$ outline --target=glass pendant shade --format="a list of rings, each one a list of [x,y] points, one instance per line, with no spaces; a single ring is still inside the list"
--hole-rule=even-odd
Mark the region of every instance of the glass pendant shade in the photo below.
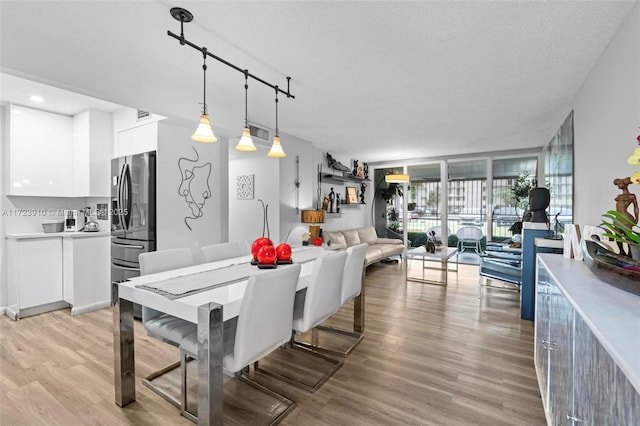
[[[281,158],[286,156],[285,152],[283,150],[280,142],[280,138],[279,136],[275,136],[273,142],[270,152],[268,153],[268,157],[275,158]]]
[[[199,124],[195,132],[192,136],[192,140],[199,142],[206,143],[212,143],[217,142],[217,139],[213,133],[210,124],[209,118],[207,114],[202,114],[200,118]]]
[[[250,129],[247,127],[245,127],[242,132],[242,136],[235,148],[236,150],[246,152],[252,152],[257,150],[257,149],[252,140],[250,133]]]

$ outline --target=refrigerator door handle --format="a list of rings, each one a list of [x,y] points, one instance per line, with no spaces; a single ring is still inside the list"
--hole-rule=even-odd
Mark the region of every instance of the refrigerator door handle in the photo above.
[[[137,268],[120,265],[114,262],[112,262],[112,266],[117,269],[127,270],[132,271],[140,271],[140,268]]]
[[[125,231],[127,230],[127,225],[125,222],[125,218],[123,212],[124,207],[123,198],[123,184],[125,177],[126,162],[122,167],[118,184],[118,201],[117,199],[118,207],[117,211],[120,223]]]
[[[126,192],[126,196],[123,201],[125,202],[126,210],[125,216],[126,228],[128,230],[130,226],[132,217],[132,186],[130,166],[129,164],[126,164],[124,173],[125,173]]]
[[[112,245],[116,246],[123,247],[131,249],[144,249],[146,248],[142,245],[134,245],[116,242],[112,242]]]

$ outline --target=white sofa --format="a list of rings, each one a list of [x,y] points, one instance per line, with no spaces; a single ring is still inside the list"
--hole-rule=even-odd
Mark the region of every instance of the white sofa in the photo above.
[[[402,256],[404,249],[403,241],[399,239],[387,238],[379,238],[373,226],[368,226],[360,228],[336,231],[326,231],[322,234],[325,240],[332,248],[345,248],[357,245],[363,243],[367,243],[368,245],[365,261],[365,266],[367,266],[387,258],[391,256],[398,255]]]

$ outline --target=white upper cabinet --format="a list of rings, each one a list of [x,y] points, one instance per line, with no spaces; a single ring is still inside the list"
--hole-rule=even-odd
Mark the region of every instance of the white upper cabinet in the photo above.
[[[157,122],[152,122],[147,124],[118,132],[115,153],[115,158],[119,157],[128,156],[149,151],[157,150],[158,132]]]
[[[6,162],[8,175],[7,180],[7,195],[48,196],[73,196],[73,146],[72,138],[73,126],[71,117],[37,110],[11,104],[6,108],[8,116],[7,120],[9,141]]]
[[[8,150],[6,159],[8,195],[68,197],[85,197],[89,196],[106,197],[110,195],[110,163],[113,132],[111,114],[95,110],[87,110],[73,117],[37,110],[16,105],[9,105],[7,109],[8,137]]]
[[[74,196],[85,196],[106,197],[110,196],[110,170],[112,126],[112,114],[96,110],[88,110],[73,116],[73,160],[74,164],[73,187]]]

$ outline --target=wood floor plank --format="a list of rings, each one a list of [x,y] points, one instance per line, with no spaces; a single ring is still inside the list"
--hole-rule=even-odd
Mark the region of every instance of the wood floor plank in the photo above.
[[[449,285],[445,287],[404,281],[402,264],[377,264],[369,267],[365,278],[366,296],[365,337],[345,361],[345,365],[315,393],[311,394],[257,372],[249,375],[296,401],[298,407],[284,420],[283,425],[512,425],[544,425],[545,421],[533,364],[533,323],[519,319],[519,293],[487,288],[478,299],[478,266],[460,265],[459,273],[449,272]],[[114,404],[112,311],[108,308],[74,317],[66,309],[26,318],[14,323],[6,317],[0,318],[0,424],[131,425],[188,425],[192,423],[179,415],[179,411],[141,384],[140,379],[180,359],[178,349],[148,337],[140,323],[135,323],[136,375],[136,401],[123,409]],[[350,330],[353,323],[353,303],[348,303],[324,325]],[[242,424],[243,408],[230,400],[241,420],[229,423]],[[292,370],[305,374],[306,366]]]

